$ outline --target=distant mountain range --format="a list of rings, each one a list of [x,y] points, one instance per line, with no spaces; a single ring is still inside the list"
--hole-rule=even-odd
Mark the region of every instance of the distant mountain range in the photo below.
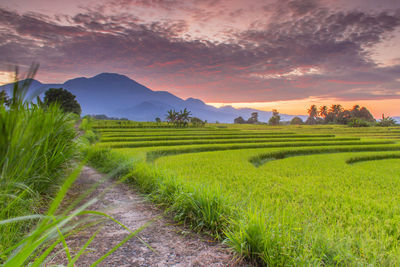
[[[244,108],[236,109],[231,106],[226,106],[218,108],[206,104],[201,100],[193,98],[182,99],[166,91],[154,91],[139,83],[123,75],[112,73],[103,73],[96,76],[89,78],[82,77],[69,80],[61,84],[43,84],[36,80],[32,81],[30,92],[43,92],[50,88],[62,88],[66,89],[75,95],[82,108],[82,115],[104,114],[113,117],[123,117],[137,121],[154,121],[157,116],[164,121],[167,111],[171,109],[180,110],[186,108],[192,112],[192,116],[198,117],[209,122],[213,122],[217,121],[225,123],[232,123],[236,117],[241,116],[246,120],[250,117],[252,112],[258,112],[260,122],[267,122],[272,115],[272,112],[256,110],[257,109]],[[291,120],[295,115],[281,114],[281,120]],[[11,85],[0,86],[0,90],[10,91]],[[304,120],[308,117],[301,115],[296,115]]]

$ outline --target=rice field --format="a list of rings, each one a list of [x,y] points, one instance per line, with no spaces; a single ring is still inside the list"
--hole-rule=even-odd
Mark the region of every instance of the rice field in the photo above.
[[[250,259],[256,264],[285,266],[300,265],[391,265],[396,266],[400,264],[400,160],[400,127],[384,128],[375,127],[363,128],[353,128],[341,126],[283,126],[275,127],[259,125],[217,125],[212,127],[179,129],[165,127],[153,128],[139,128],[127,125],[118,129],[118,122],[113,122],[107,128],[107,122],[97,123],[95,128],[101,136],[100,142],[91,149],[97,152],[91,161],[95,164],[113,168],[129,161],[129,179],[136,184],[155,201],[167,206],[177,220],[184,222],[196,230],[205,231],[224,241],[242,257]]]

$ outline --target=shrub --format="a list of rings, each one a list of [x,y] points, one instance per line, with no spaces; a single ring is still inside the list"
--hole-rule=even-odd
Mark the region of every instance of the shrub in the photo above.
[[[367,121],[362,119],[356,118],[352,118],[348,124],[348,126],[353,127],[369,127],[372,125]]]
[[[303,120],[300,118],[296,116],[296,117],[293,118],[290,122],[291,125],[301,125],[303,124]]]
[[[396,125],[396,121],[392,118],[390,117],[386,117],[383,115],[382,114],[382,118],[377,124],[377,126],[386,127],[388,127]]]

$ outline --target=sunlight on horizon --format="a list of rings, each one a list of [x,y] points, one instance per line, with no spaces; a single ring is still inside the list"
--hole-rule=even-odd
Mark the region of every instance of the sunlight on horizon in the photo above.
[[[13,72],[1,71],[0,72],[0,86],[7,84],[12,83],[14,79],[14,74]]]
[[[307,115],[307,109],[312,105],[322,106],[324,105],[329,106],[333,104],[341,104],[346,109],[352,108],[356,104],[366,107],[372,113],[375,118],[381,118],[382,114],[389,116],[400,116],[399,108],[400,104],[400,99],[378,100],[351,100],[329,99],[310,97],[310,98],[295,100],[264,102],[241,102],[233,103],[211,102],[205,103],[214,107],[231,106],[235,108],[252,108],[270,112],[273,109],[277,109],[281,113],[293,115]]]

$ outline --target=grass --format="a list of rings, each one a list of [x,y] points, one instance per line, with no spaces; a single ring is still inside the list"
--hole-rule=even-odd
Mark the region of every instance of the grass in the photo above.
[[[227,139],[223,139],[187,140],[179,140],[157,141],[111,141],[113,142],[106,141],[98,146],[105,146],[113,148],[123,148],[130,147],[128,148],[145,147],[164,147],[169,146],[192,145],[196,145],[207,144],[211,145],[216,144],[233,144],[240,143],[238,144],[249,143],[260,143],[293,142],[302,142],[324,141],[328,142],[333,141],[356,141],[360,138],[338,138],[334,139],[322,138],[311,138],[308,136],[309,138],[304,137],[296,138],[255,138]]]
[[[72,251],[68,246],[66,240],[69,236],[76,234],[89,227],[98,225],[102,219],[112,220],[130,232],[128,236],[94,262],[91,266],[96,266],[114,251],[128,240],[137,234],[142,228],[135,231],[129,229],[120,222],[101,212],[88,210],[88,207],[96,202],[99,198],[93,198],[86,202],[80,202],[93,190],[89,190],[67,207],[61,205],[69,188],[78,176],[83,163],[74,168],[71,160],[76,159],[79,140],[76,140],[76,133],[74,129],[74,116],[65,113],[56,105],[45,107],[32,103],[27,95],[28,90],[38,66],[33,66],[25,80],[14,84],[11,104],[8,108],[0,102],[0,244],[0,265],[9,267],[20,266],[47,266],[54,256],[61,253],[65,253],[67,260],[68,266],[73,266],[79,258],[83,255],[98,233],[94,233],[78,251]],[[87,219],[81,219],[81,215],[85,215]],[[87,140],[91,139],[86,135]]]
[[[115,136],[111,137],[107,136],[103,136],[102,142],[115,142],[138,141],[163,141],[180,140],[178,141],[187,140],[195,140],[222,139],[226,140],[233,139],[244,139],[242,138],[251,139],[257,139],[270,138],[268,139],[277,138],[291,138],[295,136],[291,135],[279,134],[261,133],[259,134],[239,134],[229,135],[223,134],[217,135],[213,134],[207,135],[199,135],[179,136],[173,135],[175,136],[168,136],[164,135],[160,136],[146,136],[142,137],[132,136]],[[294,137],[299,138],[322,137],[335,137],[332,135],[319,135],[315,136],[311,135],[297,135]]]
[[[29,81],[21,87],[15,86],[12,106],[8,108],[0,104],[0,129],[2,129],[0,136],[0,208],[0,220],[5,220],[15,217],[37,213],[41,207],[40,203],[43,196],[51,197],[51,192],[57,191],[57,186],[62,182],[62,178],[67,167],[76,150],[73,140],[76,135],[73,126],[73,121],[69,115],[65,115],[57,106],[51,106],[45,110],[38,106],[24,102],[25,90],[29,85]],[[0,225],[0,254],[20,239],[35,221],[30,222],[17,221]]]
[[[372,161],[390,159],[398,159],[400,158],[400,154],[378,154],[373,154],[373,155],[354,157],[350,158],[346,160],[346,163],[350,164],[368,161]]]
[[[155,129],[151,131],[140,129],[115,129],[111,132],[102,131],[100,144],[89,148],[93,153],[91,163],[105,171],[109,171],[123,164],[127,180],[136,185],[154,201],[161,204],[177,219],[197,230],[205,231],[224,241],[241,256],[261,265],[282,266],[305,265],[343,265],[348,266],[381,265],[400,265],[400,246],[397,241],[400,236],[400,231],[397,225],[400,212],[400,199],[397,193],[400,189],[400,168],[398,162],[400,146],[392,139],[400,134],[398,127],[357,129],[341,126],[285,126],[273,127],[258,125],[221,125],[229,128],[175,129]]]

